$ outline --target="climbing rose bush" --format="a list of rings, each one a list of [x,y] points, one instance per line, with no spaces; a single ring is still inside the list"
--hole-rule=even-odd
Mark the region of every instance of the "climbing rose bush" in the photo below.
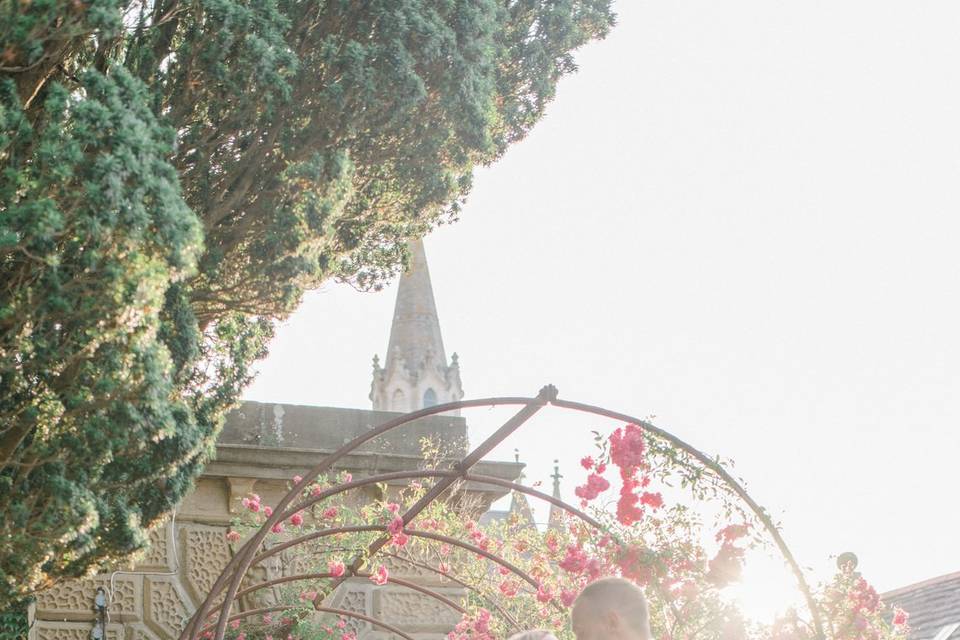
[[[596,436],[597,451],[581,460],[585,478],[575,490],[581,513],[559,512],[545,529],[514,515],[486,525],[478,523],[482,508],[457,490],[448,501],[432,503],[409,524],[402,515],[429,490],[418,481],[401,488],[377,486],[380,498],[362,505],[350,504],[347,492],[316,501],[330,487],[353,480],[348,474],[331,475],[301,488],[299,507],[268,536],[268,546],[313,534],[326,533],[283,553],[284,574],[326,574],[322,577],[280,585],[273,592],[286,611],[270,619],[251,619],[230,630],[232,640],[352,640],[357,622],[316,612],[315,606],[332,606],[329,597],[338,580],[353,576],[384,586],[405,569],[433,575],[446,586],[463,588],[463,613],[447,640],[495,640],[529,628],[544,628],[564,640],[574,638],[569,625],[569,609],[584,586],[604,576],[623,576],[643,587],[650,601],[652,627],[657,640],[727,640],[736,639],[814,640],[810,612],[788,614],[767,627],[746,620],[723,591],[739,579],[748,551],[765,544],[760,525],[713,472],[636,424],[618,427],[609,437]],[[888,610],[864,578],[847,568],[815,592],[815,603],[829,640],[906,640],[907,612]],[[272,510],[252,493],[243,502],[247,512],[226,535],[233,545],[265,522]],[[426,443],[424,468],[443,468],[448,462]],[[367,548],[379,538],[387,543],[375,557],[367,557]],[[341,532],[340,528],[372,526],[378,530]]]

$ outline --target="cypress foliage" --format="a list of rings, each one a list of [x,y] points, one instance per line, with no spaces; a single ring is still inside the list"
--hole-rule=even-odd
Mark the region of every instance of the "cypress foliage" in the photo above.
[[[0,608],[60,579],[110,564],[144,547],[147,532],[180,500],[210,455],[220,424],[250,378],[250,364],[264,355],[273,322],[294,310],[303,292],[333,277],[376,289],[402,262],[404,241],[457,216],[475,166],[492,162],[539,121],[561,77],[575,69],[571,52],[588,41],[605,35],[614,21],[607,0],[145,0],[3,0],[0,4]]]

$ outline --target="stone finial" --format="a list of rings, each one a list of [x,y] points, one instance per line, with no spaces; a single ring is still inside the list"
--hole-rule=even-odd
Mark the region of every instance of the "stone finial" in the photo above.
[[[548,524],[548,529],[560,529],[563,525],[564,513],[562,509],[555,504],[551,504],[549,515]],[[554,459],[554,472],[551,477],[553,480],[553,486],[552,497],[561,501],[560,480],[563,477],[559,470],[559,459]]]
[[[555,496],[553,497],[559,497],[560,484],[560,480],[563,476],[559,471],[559,460],[555,458],[554,463],[554,472],[551,477],[553,480],[553,489]]]
[[[837,568],[843,570],[845,569],[854,570],[858,567],[858,558],[853,552],[843,552],[837,558]]]
[[[558,388],[551,384],[549,384],[543,387],[542,387],[538,394],[538,398],[544,401],[549,403],[555,401],[558,397]]]

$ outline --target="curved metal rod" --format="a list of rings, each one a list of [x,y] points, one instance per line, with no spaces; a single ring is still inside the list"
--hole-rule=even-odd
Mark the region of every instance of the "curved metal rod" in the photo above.
[[[266,588],[285,583],[318,579],[326,579],[339,577],[327,572],[322,573],[312,573],[287,576],[259,583],[238,592],[236,598],[238,599],[250,593]],[[400,578],[388,577],[387,581],[421,593],[439,601],[462,614],[466,613],[465,609],[448,598],[437,592],[409,581]],[[358,573],[349,577],[370,578],[372,574],[368,573]]]
[[[812,616],[818,638],[825,638],[824,629],[812,592],[799,565],[777,528],[764,509],[757,504],[747,492],[744,487],[723,468],[708,456],[679,438],[647,422],[629,415],[586,404],[570,401],[555,399],[550,403],[560,408],[575,410],[638,425],[697,459],[702,464],[720,477],[750,509],[762,523],[792,570]]]
[[[589,515],[562,500],[523,485],[492,476],[480,474],[462,474],[456,471],[434,470],[416,470],[385,473],[367,477],[332,487],[320,493],[316,496],[312,496],[298,506],[290,509],[283,515],[283,520],[292,515],[332,496],[359,487],[399,479],[419,479],[431,477],[458,477],[468,481],[499,486],[520,492],[553,504],[577,517],[597,529],[603,531],[603,526]],[[270,548],[271,555],[315,538],[302,537]],[[255,557],[251,564],[254,564],[269,556],[265,554]],[[235,598],[239,598],[251,589],[248,588],[237,593]],[[424,567],[445,575],[426,565]],[[212,589],[208,595],[213,595],[216,589]],[[342,533],[357,531],[343,530]]]
[[[354,612],[350,612],[345,610],[315,605],[314,607],[317,611],[339,615],[363,620],[370,623],[375,626],[385,629],[407,640],[415,640],[414,638],[396,627],[366,615]]]
[[[400,636],[406,640],[415,640],[414,638],[393,626],[360,613],[347,611],[342,609],[313,605],[316,611],[338,615],[344,617],[359,619],[385,629]],[[230,617],[228,622],[256,615],[278,611],[285,611],[293,608],[288,606],[273,606],[249,610],[238,613]],[[200,629],[198,633],[202,633],[208,630],[213,625],[208,625]]]
[[[210,591],[219,593],[230,579],[228,591],[231,596],[224,599],[226,603],[231,601],[247,568],[246,564],[260,546],[272,526],[280,521],[280,517],[288,505],[317,477],[331,468],[338,461],[367,442],[398,427],[421,418],[463,408],[505,405],[528,405],[540,402],[539,398],[511,397],[496,397],[440,404],[394,418],[345,444],[334,452],[328,455],[317,465],[305,474],[302,478],[275,507],[275,511],[260,530],[238,550],[237,554],[229,561]],[[208,595],[201,604],[181,633],[180,640],[187,640],[194,637],[198,621],[204,619],[212,603]],[[221,615],[222,625],[218,625],[216,638],[222,638],[225,627],[225,616]],[[241,572],[234,571],[238,565],[246,565]]]
[[[385,556],[394,558],[408,563],[412,565],[432,572],[456,583],[468,590],[474,592],[482,598],[494,608],[507,620],[514,630],[520,630],[520,623],[496,602],[474,586],[460,579],[449,572],[443,572],[436,568],[424,563],[389,552],[382,552],[380,553]]]
[[[505,439],[513,433],[545,406],[549,399],[556,396],[556,388],[548,386],[541,389],[534,403],[527,404],[499,428],[463,457],[455,467],[463,475],[467,474],[473,466]],[[402,519],[404,527],[452,486],[457,478],[443,478],[436,481],[431,488],[403,513]],[[389,536],[385,535],[369,544],[365,554],[358,554],[349,567],[354,571],[360,569],[366,560],[374,555],[389,542]]]
[[[428,470],[430,471],[419,471],[420,477],[452,477],[474,482],[502,487],[534,497],[556,506],[579,518],[597,529],[604,530],[603,525],[583,511],[560,499],[518,483],[513,482],[496,477],[480,474],[462,473],[458,471]],[[301,503],[292,507],[282,514],[281,521],[324,500],[332,494],[325,491],[315,496],[311,496]],[[409,478],[411,472],[404,471],[378,475],[376,483],[397,479],[404,479]],[[339,486],[347,488],[354,488],[361,485],[359,481]],[[371,484],[374,482],[363,482],[363,484]]]
[[[240,612],[231,616],[228,621],[229,622],[260,614],[291,610],[296,607],[290,605],[284,606],[276,605],[278,606],[263,607]],[[206,625],[199,630],[198,633],[203,633],[209,631],[213,625],[212,623]]]
[[[431,539],[449,544],[463,549],[486,558],[503,567],[508,569],[536,589],[540,588],[539,583],[513,564],[498,555],[452,537],[440,534],[413,529],[404,531],[408,536]],[[344,533],[379,532],[385,532],[389,528],[385,525],[355,525],[357,526],[338,527],[317,531],[270,548],[254,558],[254,563],[258,563],[288,548],[316,539]]]
[[[362,478],[335,486],[325,490],[316,496],[310,498],[310,504],[352,489],[382,482],[399,479],[418,479],[456,474],[451,471],[445,471],[415,470],[386,473]],[[211,588],[203,602],[211,604],[216,600],[216,596],[225,588],[229,570],[234,566],[239,554],[247,546],[245,545],[225,566],[221,575]],[[200,619],[199,614],[203,612],[203,619],[207,618],[210,612],[210,607],[201,606],[194,615],[194,618]],[[185,640],[184,634],[191,626],[195,627],[192,617],[190,622],[181,634],[180,640]],[[287,514],[275,512],[268,520],[268,523],[278,516]]]

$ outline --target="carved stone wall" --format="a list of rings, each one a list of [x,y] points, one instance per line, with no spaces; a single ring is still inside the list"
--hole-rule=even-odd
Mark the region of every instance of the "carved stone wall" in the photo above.
[[[168,523],[151,532],[149,550],[118,572],[63,583],[38,594],[30,640],[90,640],[95,618],[94,600],[99,586],[109,593],[106,640],[175,640],[234,553],[226,539],[227,527],[238,511],[240,499],[249,491],[262,495],[265,503],[275,503],[287,489],[291,476],[305,471],[304,462],[315,463],[319,453],[288,449],[267,451],[261,448],[234,446],[226,456],[218,447],[218,461],[210,464],[194,490],[179,507],[175,524]],[[378,618],[416,635],[419,640],[441,639],[455,625],[460,616],[438,601],[392,584],[379,588],[364,578],[346,581],[329,599],[332,606]],[[391,574],[435,588],[456,601],[462,594],[440,575],[393,558],[382,557]],[[277,554],[249,572],[242,586],[306,571],[306,565],[291,561],[289,554]],[[348,470],[357,476],[416,465],[418,460],[379,454],[370,457],[356,456]],[[349,619],[346,626],[361,640],[385,640],[393,636],[362,620]],[[243,610],[276,604],[279,590],[265,589],[244,598],[240,605]],[[349,497],[360,502],[379,497],[375,492],[356,492]]]
[[[214,527],[199,525],[188,525],[180,528],[180,534],[184,551],[182,572],[185,576],[187,585],[193,597],[199,604],[208,593],[231,558],[231,552],[225,537],[226,530],[222,527]]]
[[[410,632],[433,632],[446,633],[460,621],[460,614],[441,601],[421,593],[400,587],[390,587],[379,588],[374,595],[374,616]],[[454,601],[461,599],[464,592],[454,589],[437,589],[438,593]]]
[[[93,605],[98,586],[110,593],[110,576],[97,576],[93,578],[62,583],[39,594],[37,598],[36,614],[38,619],[56,619],[61,621],[80,620],[89,620],[93,618]],[[137,621],[141,619],[142,605],[142,586],[139,578],[120,574],[114,578],[112,595],[107,612],[111,620],[120,621]]]

